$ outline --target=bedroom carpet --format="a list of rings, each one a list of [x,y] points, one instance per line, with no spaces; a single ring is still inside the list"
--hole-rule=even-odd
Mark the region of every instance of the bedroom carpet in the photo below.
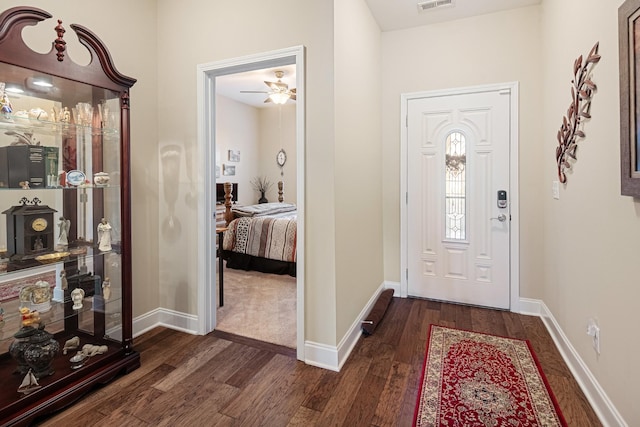
[[[296,278],[286,275],[275,275],[252,271],[236,270],[224,267],[224,307],[218,307],[217,314],[217,330],[292,348],[296,348]]]

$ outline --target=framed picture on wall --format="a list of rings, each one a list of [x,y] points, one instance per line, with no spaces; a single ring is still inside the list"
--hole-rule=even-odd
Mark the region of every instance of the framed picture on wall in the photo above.
[[[228,150],[228,161],[233,162],[240,162],[240,151],[238,150]]]
[[[618,10],[620,93],[620,112],[621,194],[640,198],[640,159],[638,153],[640,153],[640,6],[640,0],[626,0]]]
[[[225,164],[223,166],[223,175],[226,176],[234,176],[235,174],[235,165],[231,165]]]

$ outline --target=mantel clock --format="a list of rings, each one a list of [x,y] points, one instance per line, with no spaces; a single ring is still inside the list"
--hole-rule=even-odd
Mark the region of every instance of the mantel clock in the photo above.
[[[30,259],[43,254],[49,253],[54,251],[55,242],[54,231],[54,213],[58,211],[45,205],[39,205],[40,199],[34,198],[29,205],[29,199],[23,198],[18,206],[14,206],[3,212],[6,216],[7,226],[7,248],[12,260],[19,260]]]

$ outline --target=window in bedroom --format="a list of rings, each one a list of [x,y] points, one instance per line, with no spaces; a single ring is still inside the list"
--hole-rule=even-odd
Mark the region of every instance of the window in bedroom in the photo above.
[[[448,134],[445,145],[445,238],[452,240],[466,240],[466,178],[465,174],[466,158],[465,136],[461,132],[455,131]]]

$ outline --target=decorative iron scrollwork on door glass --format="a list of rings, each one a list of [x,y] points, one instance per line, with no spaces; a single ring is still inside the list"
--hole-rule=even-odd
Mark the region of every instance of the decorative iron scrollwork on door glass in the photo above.
[[[448,134],[445,143],[445,238],[452,240],[466,240],[466,176],[465,172],[466,166],[466,147],[465,136],[460,132],[455,131]]]

